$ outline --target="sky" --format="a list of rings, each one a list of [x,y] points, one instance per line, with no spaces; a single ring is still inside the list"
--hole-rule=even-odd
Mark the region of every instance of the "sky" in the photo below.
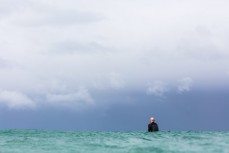
[[[211,130],[216,131],[229,130],[228,116],[229,98],[229,47],[228,43],[229,37],[229,0],[162,0],[158,1],[154,0],[83,0],[0,0],[0,129],[36,129],[59,130],[92,131],[146,131],[150,116],[154,116],[161,130]]]

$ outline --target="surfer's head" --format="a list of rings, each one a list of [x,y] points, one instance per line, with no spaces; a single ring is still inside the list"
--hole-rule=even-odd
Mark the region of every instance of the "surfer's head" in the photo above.
[[[151,123],[155,121],[154,117],[151,117],[150,120]]]

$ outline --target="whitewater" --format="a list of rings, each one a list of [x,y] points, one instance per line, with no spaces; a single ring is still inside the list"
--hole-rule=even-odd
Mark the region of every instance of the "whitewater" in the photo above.
[[[56,131],[34,130],[0,130],[0,153],[195,153],[229,153],[229,132],[192,131],[178,131],[174,132],[164,131],[155,132],[151,133],[143,131],[135,132],[90,132],[68,131]]]

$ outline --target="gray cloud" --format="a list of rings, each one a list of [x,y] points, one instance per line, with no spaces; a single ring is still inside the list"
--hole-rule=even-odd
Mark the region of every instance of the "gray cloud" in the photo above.
[[[0,69],[3,68],[11,67],[9,66],[12,64],[9,64],[11,63],[6,60],[0,58]]]
[[[56,106],[63,106],[68,108],[77,109],[79,110],[80,108],[78,107],[81,107],[85,105],[92,105],[94,104],[94,100],[90,94],[87,89],[83,88],[80,88],[79,90],[73,93],[69,93],[51,94],[47,94],[46,97],[46,101],[50,104]]]
[[[60,26],[78,24],[87,24],[100,21],[103,20],[103,17],[92,13],[83,13],[75,11],[69,11],[65,10],[67,11],[58,11],[42,12],[42,14],[39,14],[39,12],[33,14],[38,17],[34,18],[32,17],[34,16],[27,16],[24,14],[28,14],[25,12],[23,12],[24,16],[25,16],[23,19],[23,16],[13,21],[13,23],[23,26]]]
[[[189,58],[197,59],[202,60],[210,60],[208,61],[217,60],[227,60],[229,57],[228,51],[227,50],[229,49],[228,46],[225,41],[224,36],[220,35],[221,34],[216,33],[215,29],[210,30],[207,26],[198,26],[194,28],[190,34],[185,36],[178,45],[177,51],[178,50],[180,50],[181,55],[182,53]]]
[[[215,86],[229,81],[227,73],[229,64],[228,41],[229,21],[227,17],[228,12],[228,1],[196,1],[178,1],[174,2],[168,1],[122,1],[93,1],[89,0],[83,1],[62,0],[50,1],[34,1],[30,0],[22,1],[0,1],[0,11],[4,13],[0,14],[0,51],[0,82],[2,91],[13,91],[25,96],[30,95],[41,95],[43,102],[32,99],[38,107],[40,103],[49,105],[51,101],[55,104],[68,102],[74,106],[74,99],[82,99],[84,105],[89,100],[78,95],[78,87],[86,87],[88,94],[95,103],[99,103],[94,96],[95,92],[107,90],[114,92],[125,90],[132,91],[137,90],[152,95],[163,96],[170,91],[171,86],[182,92],[190,90],[192,83],[183,81],[176,81],[184,76],[188,76],[200,86],[208,85]],[[11,69],[5,69],[10,65],[9,60],[19,66]],[[147,82],[155,82],[162,79],[164,82],[147,85]],[[9,100],[3,104],[15,102],[13,100]]]
[[[127,81],[123,78],[125,77],[123,76],[119,73],[115,72],[111,72],[107,74],[102,74],[96,75],[94,80],[93,82],[93,86],[97,89],[118,89],[116,90],[122,89],[124,88]]]
[[[83,53],[87,54],[100,53],[109,52],[113,51],[113,49],[108,47],[106,47],[96,42],[83,43],[70,41],[67,41],[63,42],[58,42],[51,45],[50,46],[50,50],[49,55],[52,50],[53,52],[54,53],[50,55],[61,54],[66,54]]]
[[[104,19],[104,17],[96,12],[90,11],[80,11],[80,7],[79,9],[74,8],[70,9],[70,8],[66,9],[65,7],[60,5],[56,5],[59,2],[55,3],[47,3],[40,1],[17,1],[15,4],[15,1],[11,0],[10,2],[4,1],[0,3],[4,5],[3,6],[2,13],[6,12],[2,16],[2,18],[9,22],[10,24],[14,24],[24,26],[54,26],[65,25],[82,24],[86,24],[95,22],[100,21]]]
[[[10,109],[33,109],[36,107],[36,103],[33,100],[23,93],[15,91],[6,91],[2,90],[4,91],[0,91],[0,104],[2,104],[6,106]]]
[[[166,84],[164,82],[160,81],[156,81],[152,86],[148,87],[146,93],[150,95],[153,95],[161,97],[164,96],[165,93],[168,92],[168,88]]]
[[[177,88],[178,92],[181,93],[188,91],[190,91],[192,86],[193,86],[193,82],[192,78],[188,77],[187,77],[185,78],[184,78],[178,81],[179,83],[178,87]]]
[[[1,3],[0,8],[0,19],[5,18],[3,17],[11,15],[12,12],[17,11],[18,11],[18,5],[19,7],[22,1],[8,0],[1,0],[0,3]]]

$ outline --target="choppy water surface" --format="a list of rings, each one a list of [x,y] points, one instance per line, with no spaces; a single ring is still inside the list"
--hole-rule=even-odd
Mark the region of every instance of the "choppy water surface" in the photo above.
[[[202,153],[229,153],[229,132],[164,132],[162,131],[154,133],[142,132],[72,132],[50,131],[28,130],[0,130],[0,153],[113,153],[166,153],[170,152],[179,153],[191,153],[195,152]]]

